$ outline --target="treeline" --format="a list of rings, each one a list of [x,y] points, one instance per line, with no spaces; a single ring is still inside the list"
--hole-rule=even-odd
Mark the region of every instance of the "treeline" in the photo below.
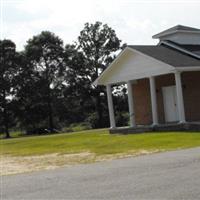
[[[107,25],[100,22],[92,24],[86,23],[76,42],[64,46],[63,40],[50,31],[44,31],[28,40],[22,52],[17,51],[15,43],[9,39],[0,40],[0,133],[5,133],[6,137],[10,137],[9,130],[14,128],[22,130],[29,134],[38,133],[44,129],[52,133],[53,132],[59,131],[73,123],[84,123],[92,128],[109,127],[109,120],[105,87],[92,85],[93,82],[108,65],[112,62],[115,57],[116,53],[125,46],[117,36],[114,30]],[[126,92],[125,88],[116,87],[114,91],[115,95],[114,101],[116,113],[116,118],[118,125],[127,124],[127,117],[123,113],[127,112]]]

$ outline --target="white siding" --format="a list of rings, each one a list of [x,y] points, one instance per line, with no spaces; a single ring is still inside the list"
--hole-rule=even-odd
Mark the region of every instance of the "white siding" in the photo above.
[[[116,83],[126,82],[129,80],[134,80],[151,76],[164,74],[172,72],[175,68],[171,66],[164,63],[153,58],[143,54],[135,50],[130,49],[126,48],[124,53],[119,57],[117,59],[110,67],[109,65],[109,69],[104,72],[99,78],[99,79],[96,84],[104,85]]]

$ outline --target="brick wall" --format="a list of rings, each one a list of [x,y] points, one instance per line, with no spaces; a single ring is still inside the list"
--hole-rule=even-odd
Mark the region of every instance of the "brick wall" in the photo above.
[[[186,72],[182,73],[183,92],[185,109],[186,119],[186,121],[200,121],[200,71],[196,72]]]
[[[137,81],[137,84],[134,84],[133,87],[133,96],[134,100],[135,116],[136,124],[151,124],[152,122],[151,106],[150,91],[149,80],[147,79],[141,79]]]
[[[187,121],[200,121],[200,72],[185,72],[181,74],[182,79],[183,91],[185,110],[186,118]],[[137,84],[134,84],[133,87],[134,102],[135,112],[136,124],[151,124],[152,122],[151,104],[150,91],[149,79],[141,79],[137,81]],[[164,75],[156,77],[155,81],[156,83],[156,89],[158,109],[158,113],[159,123],[163,123],[165,122],[164,115],[164,107],[163,102],[162,87],[175,85],[175,81],[174,74],[167,74],[169,75]]]

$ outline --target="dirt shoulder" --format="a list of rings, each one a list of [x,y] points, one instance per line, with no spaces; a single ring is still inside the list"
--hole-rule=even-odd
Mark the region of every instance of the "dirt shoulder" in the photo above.
[[[95,162],[106,160],[110,160],[120,158],[135,156],[145,154],[154,153],[143,150],[142,151],[136,152],[130,152],[122,154],[103,155],[99,156],[93,153],[87,152],[78,153],[74,154],[51,154],[36,156],[19,156],[15,157],[11,156],[1,156],[0,163],[1,168],[0,175],[8,175],[36,171],[43,170],[54,169],[58,168],[62,166],[70,166],[78,164],[90,163]]]

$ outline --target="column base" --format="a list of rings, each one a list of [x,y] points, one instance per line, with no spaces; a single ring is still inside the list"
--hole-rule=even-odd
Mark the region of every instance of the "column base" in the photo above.
[[[185,124],[187,122],[185,121],[179,121],[178,124]]]
[[[154,127],[160,125],[158,123],[155,123],[151,124],[151,127]]]
[[[136,128],[138,126],[134,125],[133,126],[129,126],[129,128]]]
[[[108,129],[116,129],[118,127],[111,127]]]

